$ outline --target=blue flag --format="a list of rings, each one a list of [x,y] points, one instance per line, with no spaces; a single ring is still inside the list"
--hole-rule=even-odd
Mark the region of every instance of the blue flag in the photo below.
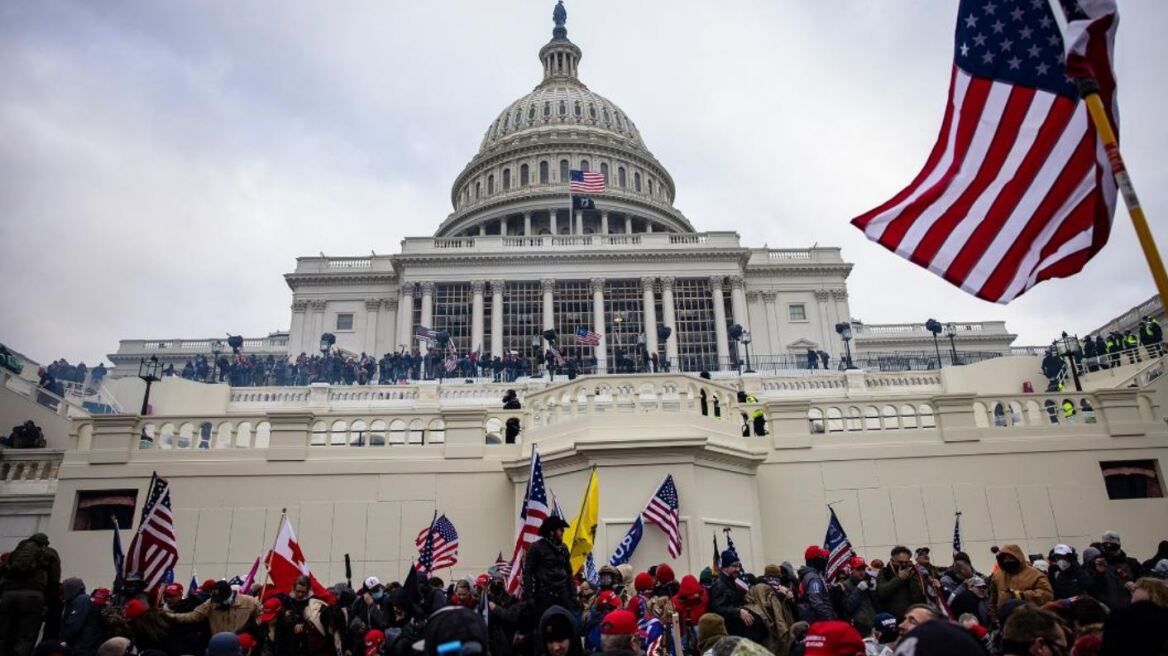
[[[642,537],[644,527],[642,518],[639,516],[622,539],[612,555],[609,562],[614,567],[628,562],[639,543]]]

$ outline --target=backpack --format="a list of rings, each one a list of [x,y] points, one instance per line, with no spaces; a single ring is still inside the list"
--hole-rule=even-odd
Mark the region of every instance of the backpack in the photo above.
[[[45,547],[30,539],[22,540],[9,557],[6,570],[6,577],[15,581],[28,581],[43,570],[42,563]]]

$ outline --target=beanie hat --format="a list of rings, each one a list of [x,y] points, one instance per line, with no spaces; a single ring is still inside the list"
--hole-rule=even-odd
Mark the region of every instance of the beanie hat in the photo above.
[[[698,625],[698,651],[704,654],[707,650],[713,646],[718,640],[727,635],[727,631],[724,618],[720,615],[713,613],[706,613],[699,618]]]
[[[645,572],[637,574],[634,580],[634,589],[638,592],[652,590],[655,584],[653,577]]]
[[[1115,530],[1110,530],[1103,533],[1101,542],[1114,544],[1121,545],[1121,541],[1120,536]]]
[[[732,566],[736,564],[740,564],[740,560],[737,553],[732,549],[726,549],[721,554],[720,563],[720,567],[724,568]]]
[[[894,642],[899,635],[897,618],[891,614],[886,612],[876,613],[874,620],[874,627],[878,635],[881,644]]]
[[[910,654],[914,656],[983,656],[986,652],[984,646],[968,631],[959,625],[948,621],[930,621],[916,627],[906,634],[899,644],[895,654]]]
[[[656,571],[656,582],[663,585],[675,582],[676,580],[675,574],[671,567],[667,564],[661,564]]]
[[[239,656],[242,654],[240,641],[237,635],[231,632],[220,632],[212,636],[206,649],[206,656]]]
[[[823,621],[814,623],[810,626],[804,643],[806,656],[853,656],[858,653],[864,653],[865,647],[862,638],[857,630],[848,623],[840,621]]]
[[[125,606],[123,610],[123,614],[126,620],[131,621],[146,613],[148,609],[147,605],[141,600],[137,598],[132,598]]]

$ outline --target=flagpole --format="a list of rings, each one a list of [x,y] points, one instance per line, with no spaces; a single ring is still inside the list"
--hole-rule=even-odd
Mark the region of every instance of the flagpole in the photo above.
[[[260,592],[259,599],[262,605],[264,598],[270,579],[270,567],[269,565],[270,557],[275,548],[276,544],[279,539],[279,535],[286,517],[286,506],[281,511],[281,518],[277,530],[277,537],[273,540],[272,547],[263,559],[263,564],[265,572],[264,581]]]
[[[1121,154],[1117,138],[1100,95],[1100,87],[1095,77],[1075,77],[1075,82],[1080,95],[1084,101],[1099,138],[1107,155],[1117,185],[1125,201],[1133,227],[1161,299],[1168,299],[1168,275],[1141,205]],[[1067,19],[1058,0],[1048,1],[1064,43],[1064,49],[1067,45]]]

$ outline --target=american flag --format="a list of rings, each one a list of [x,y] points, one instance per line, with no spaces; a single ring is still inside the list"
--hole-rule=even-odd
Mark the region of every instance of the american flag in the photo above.
[[[576,344],[591,345],[595,346],[599,345],[602,335],[591,330],[585,327],[579,327],[576,332]]]
[[[550,345],[549,350],[558,366],[563,366],[565,363],[565,359],[561,353],[555,345]]]
[[[122,579],[131,573],[139,573],[151,598],[156,598],[165,582],[168,570],[172,569],[178,560],[177,541],[172,513],[169,486],[166,480],[153,473],[139,527],[131,542],[123,562]]]
[[[414,337],[421,341],[432,342],[436,340],[437,336],[437,331],[423,326],[417,326],[414,331]]]
[[[912,183],[886,203],[852,221],[870,239],[980,298],[1005,304],[1045,279],[1067,277],[1079,271],[1107,242],[1116,203],[1116,185],[1106,155],[1074,83],[1065,68],[1064,42],[1048,0],[961,0],[959,9],[954,64],[946,112],[938,140],[924,167]],[[1115,123],[1115,79],[1109,62],[1115,26],[1114,0],[1061,0],[1073,33],[1089,18],[1100,18],[1091,28],[1085,54],[1101,87],[1101,98]]]
[[[455,348],[453,340],[450,340],[447,344],[445,363],[445,370],[448,372],[452,372],[458,367],[458,360],[457,349]]]
[[[521,585],[524,559],[529,546],[540,539],[539,529],[543,522],[549,515],[548,498],[538,449],[533,445],[528,484],[519,516],[519,525],[509,573],[506,584],[509,593],[515,594]]]
[[[659,651],[663,644],[666,634],[665,628],[663,624],[659,619],[651,617],[646,617],[638,622],[638,628],[640,632],[644,634],[645,652],[646,656],[671,656],[668,652],[663,654]]]
[[[670,473],[661,484],[643,512],[643,516],[651,522],[658,525],[665,533],[668,538],[668,551],[672,558],[680,557],[682,547],[679,522],[679,499],[676,487]]]
[[[420,554],[419,559],[415,566],[418,570],[428,573],[438,569],[451,567],[458,563],[458,552],[459,540],[457,532],[454,526],[444,514],[435,518],[432,524],[421,531],[418,535],[415,542]]]
[[[962,551],[962,544],[960,530],[960,517],[962,513],[958,511],[955,514],[955,524],[953,536],[953,542],[952,547],[954,555]]]
[[[570,193],[602,193],[606,191],[606,186],[604,177],[601,173],[589,171],[572,170],[570,173]]]
[[[837,571],[849,561],[856,554],[833,509],[830,509],[830,519],[825,538],[824,549],[829,553],[825,579],[829,581],[833,580]]]

